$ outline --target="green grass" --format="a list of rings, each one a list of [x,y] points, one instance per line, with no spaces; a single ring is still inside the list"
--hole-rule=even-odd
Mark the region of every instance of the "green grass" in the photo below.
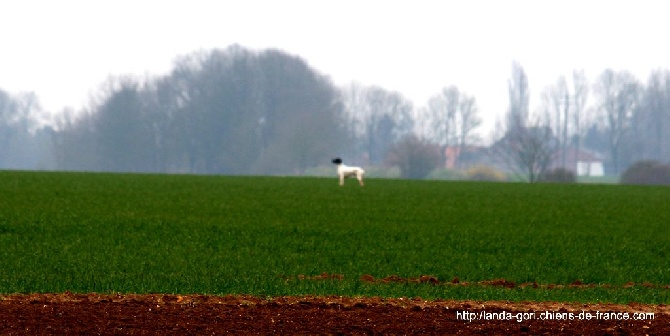
[[[618,175],[608,175],[604,176],[597,177],[587,176],[578,176],[577,178],[577,182],[580,183],[588,183],[609,184],[615,184],[619,183],[619,179],[620,179]]]
[[[335,178],[228,177],[210,176],[13,172],[0,172],[0,293],[63,292],[180,293],[278,295],[320,294],[499,300],[537,300],[670,303],[670,290],[661,286],[670,285],[670,188],[633,186],[488,183],[370,179],[364,189],[352,181],[339,188]],[[568,284],[576,281],[613,287],[546,289],[416,284],[367,284],[358,279],[366,273],[378,278],[393,275],[417,277],[426,273],[446,282],[457,276],[462,283],[504,278],[517,283]],[[344,280],[297,280],[298,275],[317,275],[322,273],[343,274]],[[640,286],[622,288],[628,282],[654,284],[652,288]]]

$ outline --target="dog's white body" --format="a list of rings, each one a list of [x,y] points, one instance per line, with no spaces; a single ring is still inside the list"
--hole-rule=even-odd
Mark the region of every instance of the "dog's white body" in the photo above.
[[[342,186],[346,177],[356,177],[360,185],[364,186],[363,178],[366,171],[361,168],[353,166],[348,166],[341,163],[337,165],[337,173],[339,177],[339,184]]]

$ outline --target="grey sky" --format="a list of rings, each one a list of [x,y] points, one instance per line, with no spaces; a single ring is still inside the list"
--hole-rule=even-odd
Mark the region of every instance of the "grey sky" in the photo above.
[[[570,76],[574,69],[584,69],[591,82],[603,69],[629,70],[645,83],[651,69],[670,69],[670,48],[667,43],[668,16],[661,1],[521,1],[388,1],[298,1],[294,0],[210,1],[202,0],[172,1],[9,0],[0,3],[0,88],[13,92],[34,91],[47,111],[57,112],[68,106],[79,109],[87,104],[90,95],[111,75],[160,75],[170,70],[175,57],[202,49],[223,48],[235,43],[252,49],[277,48],[299,55],[340,86],[353,81],[399,91],[420,107],[444,86],[455,85],[476,98],[487,129],[507,108],[507,83],[513,61],[518,61],[526,70],[531,86],[531,111],[539,105],[539,95],[546,86],[554,83],[560,75]]]

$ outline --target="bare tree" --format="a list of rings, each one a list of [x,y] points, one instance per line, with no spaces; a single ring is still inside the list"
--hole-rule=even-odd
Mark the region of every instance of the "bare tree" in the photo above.
[[[454,142],[455,136],[455,131],[456,116],[459,106],[459,98],[460,94],[458,88],[453,86],[443,89],[441,93],[431,98],[428,103],[428,110],[439,144],[448,145]]]
[[[589,93],[588,81],[583,70],[579,71],[573,71],[573,108],[572,119],[574,131],[573,134],[574,139],[575,155],[581,150],[582,140],[584,136],[586,125],[588,121],[585,108]],[[577,157],[573,157],[574,161],[577,162]]]
[[[523,176],[531,183],[536,182],[541,175],[547,170],[558,148],[558,141],[554,136],[550,126],[535,126],[519,128],[512,132],[508,131],[506,135],[494,145],[494,151],[498,158],[514,172]]]
[[[367,88],[361,84],[357,83],[352,83],[341,89],[341,101],[345,112],[343,117],[347,135],[348,135],[346,140],[348,144],[345,148],[349,156],[357,157],[362,155],[365,150],[362,139],[365,139],[366,123],[366,117],[370,115],[370,107],[367,98]]]
[[[354,124],[347,128],[355,130],[356,140],[363,154],[367,154],[372,164],[382,164],[389,150],[393,143],[412,131],[414,124],[412,116],[413,105],[398,92],[388,91],[380,87],[366,87],[354,84],[344,91],[343,104],[349,116],[349,120]]]
[[[477,107],[475,98],[466,94],[454,86],[450,86],[443,89],[439,94],[435,95],[429,99],[427,107],[423,108],[420,112],[423,125],[421,131],[425,137],[441,145],[451,145],[464,143],[471,138],[473,130],[481,124],[481,120],[477,115]]]
[[[529,182],[535,182],[547,169],[557,149],[557,140],[548,124],[543,124],[537,121],[528,126],[529,122],[528,108],[529,100],[528,81],[523,69],[518,63],[514,63],[509,88],[510,106],[507,116],[507,128],[505,134],[492,146],[493,154],[512,171],[526,177]]]
[[[587,120],[585,113],[585,107],[588,96],[588,84],[583,71],[573,71],[572,83],[571,87],[564,76],[559,77],[555,84],[546,88],[542,95],[542,103],[545,114],[544,116],[547,123],[552,126],[553,131],[559,141],[560,155],[557,159],[562,168],[566,168],[567,160],[568,147],[572,145],[576,150],[574,151],[575,155],[579,152],[583,135],[584,124]],[[571,158],[576,161],[578,157]]]
[[[559,142],[560,152],[560,164],[564,169],[566,165],[566,151],[568,139],[568,127],[570,108],[570,95],[565,77],[561,76],[554,85],[549,87],[543,92],[542,99],[545,111],[545,117],[547,124],[553,126],[553,131],[557,136]]]
[[[459,146],[461,154],[465,147],[478,139],[477,135],[472,132],[481,124],[481,120],[477,114],[477,106],[475,98],[461,91],[456,86],[451,86],[445,88],[438,94],[430,98],[427,106],[419,110],[419,125],[418,134],[420,134],[426,139],[442,146]],[[459,165],[458,160],[455,165]]]
[[[461,98],[460,101],[457,117],[457,127],[458,141],[460,148],[460,152],[463,153],[464,148],[469,144],[478,140],[478,136],[472,132],[481,125],[482,120],[478,115],[478,110],[475,98],[464,94]]]
[[[616,72],[611,69],[606,69],[599,77],[595,85],[595,92],[599,100],[598,107],[605,119],[605,125],[608,136],[608,144],[610,152],[610,157],[614,173],[619,174],[621,166],[621,156],[626,132],[630,131],[633,118],[633,114],[638,104],[639,99],[640,85],[633,75],[626,71]]]
[[[648,80],[646,88],[641,98],[641,102],[637,114],[640,120],[640,128],[646,131],[641,133],[635,138],[642,143],[641,153],[643,159],[652,159],[658,161],[663,161],[670,156],[670,146],[668,146],[668,135],[670,132],[670,70],[656,70],[651,73]]]

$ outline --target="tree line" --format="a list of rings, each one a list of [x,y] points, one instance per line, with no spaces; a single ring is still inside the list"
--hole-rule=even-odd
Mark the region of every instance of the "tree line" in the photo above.
[[[12,95],[0,90],[0,168],[136,172],[283,175],[304,173],[307,169],[328,164],[330,157],[337,156],[375,166],[392,164],[401,166],[420,161],[419,154],[441,156],[446,146],[461,148],[481,143],[481,135],[476,131],[481,124],[476,98],[454,86],[446,87],[429,99],[425,106],[417,107],[400,93],[375,86],[355,84],[337,88],[327,76],[313,69],[302,58],[274,49],[254,51],[235,45],[228,48],[197,52],[180,57],[167,75],[143,79],[124,77],[111,78],[103,84],[89,106],[79,111],[62,110],[56,123],[44,125],[37,120],[41,110],[35,94]],[[532,114],[529,105],[529,80],[520,64],[514,63],[508,87],[510,105],[501,107],[506,119],[498,124],[492,149],[508,168],[528,176],[531,181],[550,164],[565,164],[566,148],[587,149],[604,154],[610,174],[617,174],[634,162],[645,159],[668,161],[670,151],[670,71],[654,70],[645,85],[628,72],[607,69],[590,84],[583,73],[576,70],[571,78],[562,77],[543,91],[541,106]]]
[[[645,85],[629,72],[605,69],[590,86],[583,71],[574,71],[570,82],[563,76],[559,77],[556,84],[548,86],[542,94],[542,103],[537,113],[530,115],[528,76],[519,64],[515,62],[508,87],[510,100],[505,122],[498,127],[501,131],[493,148],[496,155],[513,170],[527,177],[533,183],[550,165],[565,168],[569,148],[574,149],[573,153],[586,148],[602,154],[609,174],[618,175],[626,168],[639,161],[648,160],[663,162],[670,160],[670,139],[667,134],[670,130],[670,70],[654,70]],[[588,104],[589,96],[593,98],[593,104]]]
[[[170,74],[141,83],[125,78],[110,80],[100,101],[90,112],[61,124],[54,138],[57,167],[64,169],[118,171],[131,172],[176,172],[210,174],[294,174],[325,161],[346,144],[337,140],[346,135],[340,122],[341,107],[337,99],[337,92],[326,77],[315,72],[301,59],[276,50],[255,53],[237,45],[223,50],[193,53],[178,60]]]

